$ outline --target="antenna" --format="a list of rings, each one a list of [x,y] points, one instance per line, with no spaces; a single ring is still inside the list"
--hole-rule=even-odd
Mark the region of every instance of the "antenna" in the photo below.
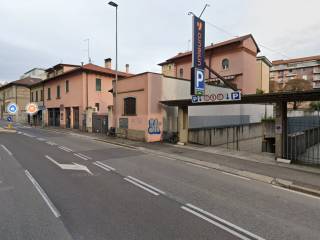
[[[207,7],[211,7],[210,6],[209,4],[205,4],[205,6],[200,15],[199,17],[200,19]]]
[[[91,63],[90,50],[90,39],[88,38],[83,41],[87,42],[87,48],[88,58],[88,62]]]

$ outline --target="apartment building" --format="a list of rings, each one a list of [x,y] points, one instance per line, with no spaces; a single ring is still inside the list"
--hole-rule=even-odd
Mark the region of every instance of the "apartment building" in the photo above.
[[[6,119],[10,115],[7,111],[7,106],[11,103],[15,103],[18,107],[18,113],[12,116],[14,121],[19,122],[28,122],[28,115],[25,110],[28,103],[30,103],[30,86],[37,83],[41,82],[42,80],[38,78],[32,78],[28,77],[26,78],[14,81],[0,87],[0,115],[1,119]]]
[[[299,58],[284,60],[277,60],[272,62],[273,65],[271,69],[270,76],[270,80],[278,84],[282,88],[286,86],[291,80],[298,79],[306,81],[315,89],[320,87],[320,55],[314,56]]]
[[[67,128],[81,129],[91,131],[92,129],[92,113],[95,112],[96,114],[107,115],[109,107],[113,105],[113,99],[112,95],[109,91],[112,87],[112,81],[115,77],[116,71],[111,69],[111,59],[105,59],[105,67],[92,64],[87,64],[82,66],[67,64],[59,64],[46,70],[47,72],[48,78],[43,81],[44,85],[43,89],[44,97],[44,104],[46,108],[44,116],[45,125],[52,126],[59,126]],[[132,75],[125,72],[118,72],[119,79],[130,76]],[[41,88],[37,91],[41,92]]]
[[[208,66],[214,70],[232,84],[233,84],[245,94],[254,94],[257,90],[262,88],[262,83],[257,81],[257,55],[260,51],[260,50],[255,40],[251,34],[247,35],[211,45],[205,48],[205,61]],[[166,76],[175,77],[185,79],[190,79],[191,74],[192,56],[192,51],[181,53],[159,64],[162,68],[162,73]],[[220,81],[215,75],[206,70],[206,79],[207,83],[216,83]]]

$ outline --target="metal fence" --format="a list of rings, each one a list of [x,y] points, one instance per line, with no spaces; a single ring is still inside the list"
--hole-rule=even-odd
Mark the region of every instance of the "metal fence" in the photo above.
[[[295,162],[303,163],[305,164],[320,165],[320,117],[316,113],[316,115],[297,117],[288,117],[287,122],[288,120],[287,138],[285,142],[285,157]]]

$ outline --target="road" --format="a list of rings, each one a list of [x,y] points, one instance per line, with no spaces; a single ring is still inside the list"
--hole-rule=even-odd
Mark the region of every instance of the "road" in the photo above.
[[[90,138],[19,126],[16,133],[0,133],[0,197],[1,201],[0,212],[0,230],[1,240],[24,239],[74,239],[78,240],[127,239],[244,239],[315,239],[320,240],[320,199],[274,187],[270,185],[196,165],[192,165],[169,158],[147,153],[142,150],[133,149],[96,141]]]

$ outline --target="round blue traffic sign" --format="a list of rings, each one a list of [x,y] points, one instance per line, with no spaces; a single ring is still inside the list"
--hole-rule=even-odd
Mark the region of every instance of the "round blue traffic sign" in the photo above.
[[[7,108],[7,111],[11,114],[16,114],[18,110],[18,108],[16,104],[14,103],[10,103]]]
[[[7,119],[8,122],[12,122],[12,117],[10,116],[8,116]]]

